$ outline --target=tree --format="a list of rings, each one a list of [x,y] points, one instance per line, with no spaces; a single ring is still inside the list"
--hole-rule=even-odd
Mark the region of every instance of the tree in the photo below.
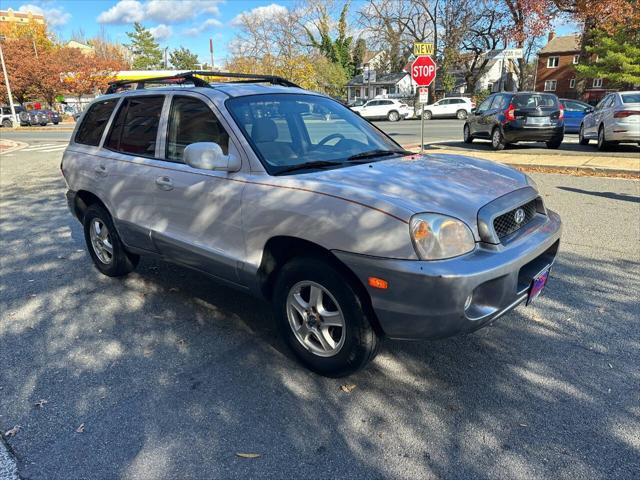
[[[169,60],[171,64],[175,69],[182,70],[195,70],[198,63],[199,63],[197,54],[193,53],[188,49],[181,46],[179,49],[175,49],[171,51],[169,56]]]
[[[351,54],[351,45],[353,41],[353,37],[348,34],[348,30],[347,19],[350,2],[346,1],[342,7],[337,24],[335,40],[331,38],[331,26],[332,22],[326,2],[312,2],[310,6],[310,10],[317,17],[313,20],[307,21],[303,28],[308,38],[310,46],[316,49],[330,61],[339,65],[346,71],[349,76],[352,75],[355,69]],[[312,30],[311,24],[318,33],[317,39],[315,34]]]
[[[134,22],[134,31],[126,33],[132,42],[127,45],[134,57],[132,68],[144,70],[150,70],[161,67],[163,58],[159,45],[155,40],[150,31],[137,22]]]
[[[366,53],[367,53],[367,46],[365,38],[359,38],[356,42],[353,50],[352,59],[354,67],[354,74],[361,73]]]
[[[582,79],[597,78],[606,79],[612,88],[623,88],[640,84],[640,28],[620,28],[617,32],[610,34],[602,30],[591,32],[592,43],[586,46],[586,52],[590,60],[588,63],[583,63],[576,66],[578,77]]]
[[[34,73],[39,68],[39,63],[35,56],[33,48],[33,43],[31,39],[25,37],[5,40],[2,45],[4,58],[10,83],[13,98],[20,104],[24,104],[27,101],[36,93],[37,87],[36,76]],[[0,82],[0,87],[3,99],[7,96],[4,82]]]
[[[521,90],[526,82],[528,71],[526,67],[533,52],[539,45],[541,38],[549,28],[557,11],[552,0],[502,0],[507,12],[505,25],[503,29],[506,40],[514,42],[515,46],[523,50],[523,57],[518,60],[518,85]]]

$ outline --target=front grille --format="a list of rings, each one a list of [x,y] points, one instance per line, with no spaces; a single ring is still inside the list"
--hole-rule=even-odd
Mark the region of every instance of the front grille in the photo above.
[[[499,239],[501,239],[513,233],[529,223],[534,217],[536,213],[536,201],[535,199],[527,203],[495,218],[493,224],[495,232]],[[516,212],[521,209],[524,213],[524,217],[520,223],[516,222]]]

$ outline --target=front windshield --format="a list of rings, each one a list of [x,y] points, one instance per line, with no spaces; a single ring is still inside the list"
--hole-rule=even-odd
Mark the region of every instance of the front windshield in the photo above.
[[[269,173],[275,174],[311,162],[325,162],[341,166],[348,165],[351,157],[371,152],[397,152],[402,148],[366,121],[350,110],[334,100],[319,96],[302,94],[270,94],[240,97],[229,99],[226,103],[228,109],[250,143],[258,154]],[[388,158],[382,153],[379,159]]]

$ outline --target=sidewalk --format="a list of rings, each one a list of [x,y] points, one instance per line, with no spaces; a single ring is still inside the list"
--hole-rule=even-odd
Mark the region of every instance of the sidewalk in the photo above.
[[[551,154],[544,154],[526,155],[521,152],[505,151],[498,152],[492,151],[477,151],[432,144],[425,146],[425,153],[436,153],[462,155],[489,160],[524,169],[541,169],[560,172],[618,176],[627,176],[640,179],[640,154],[636,158],[612,156],[600,153],[580,155],[574,153],[568,154],[562,154],[555,151]],[[420,148],[419,144],[404,145],[404,147],[415,152],[419,152]]]

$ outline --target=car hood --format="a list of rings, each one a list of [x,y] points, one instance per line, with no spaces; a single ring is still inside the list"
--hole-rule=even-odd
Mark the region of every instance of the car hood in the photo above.
[[[313,190],[351,200],[385,211],[405,221],[415,213],[432,212],[453,216],[466,222],[472,229],[477,239],[477,214],[479,209],[495,199],[513,191],[528,186],[527,177],[517,170],[497,163],[459,155],[439,154],[414,155],[332,170],[327,170],[296,176],[312,183]]]

